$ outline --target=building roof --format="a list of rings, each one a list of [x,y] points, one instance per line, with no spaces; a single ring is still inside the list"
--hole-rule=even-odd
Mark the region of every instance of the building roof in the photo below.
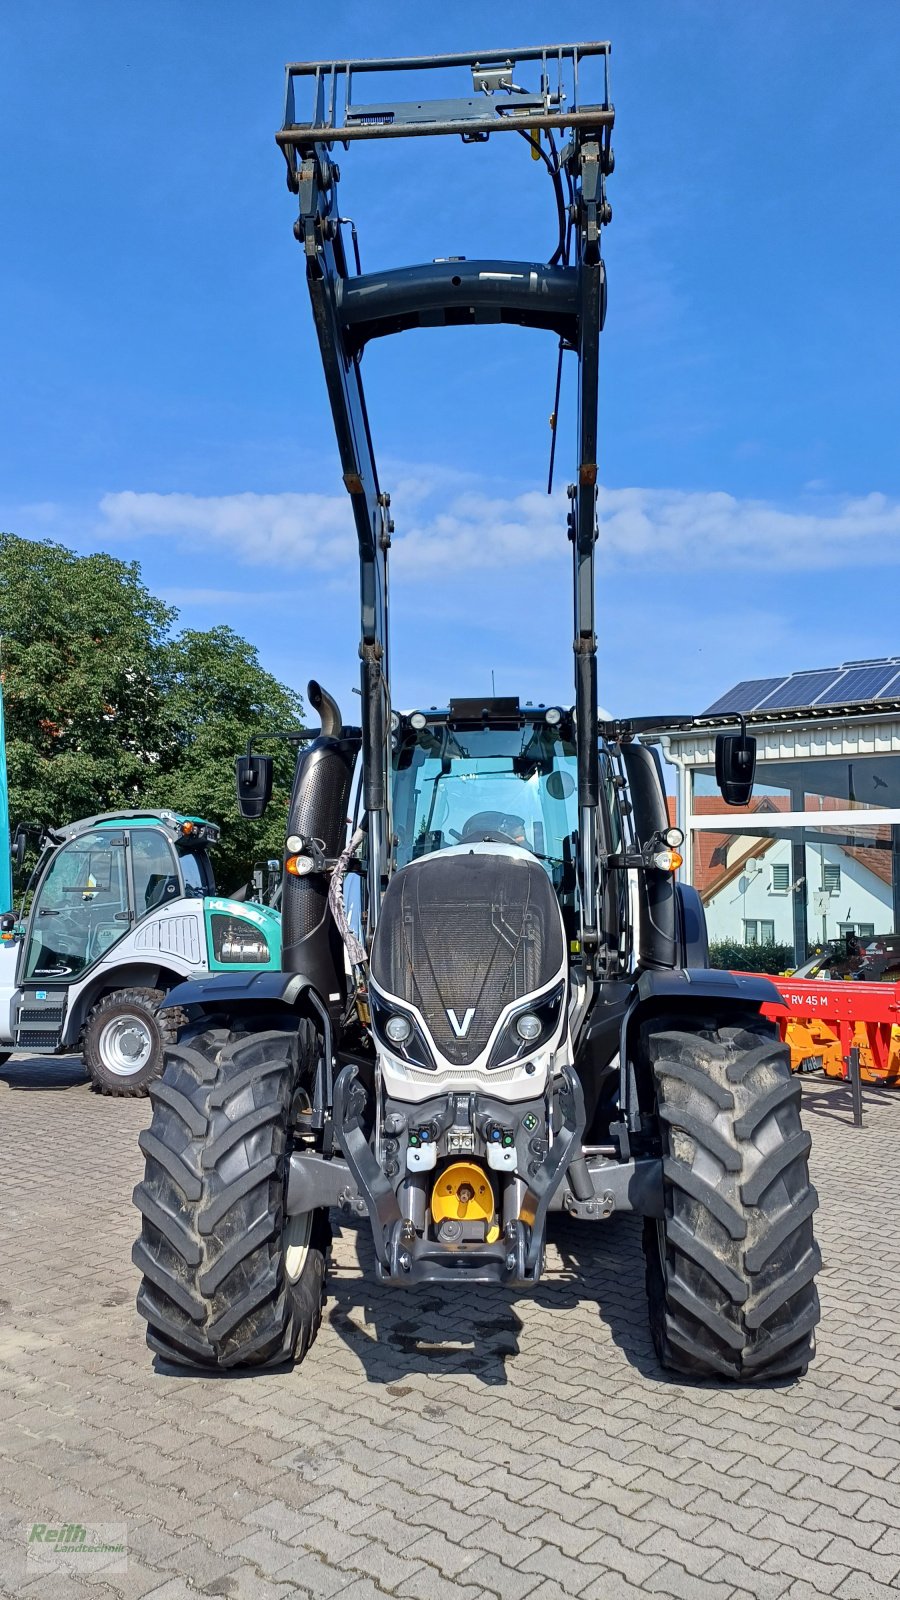
[[[755,796],[748,810],[737,814],[727,808],[718,796],[694,796],[694,812],[703,815],[723,815],[723,828],[721,833],[698,829],[693,836],[693,882],[706,904],[740,872],[751,858],[762,855],[785,834],[764,837],[742,835],[741,822],[762,814],[783,812],[790,809],[789,797],[781,795]],[[860,808],[860,825],[870,843],[855,844],[835,837],[833,843],[841,850],[887,885],[892,883],[891,829],[889,825],[869,821],[869,808]],[[810,826],[817,820],[827,829],[827,811],[839,809],[844,803],[832,797],[823,797],[821,810],[810,811]],[[729,845],[742,836],[750,840],[743,851],[729,863]]]
[[[764,853],[775,840],[771,837],[753,838],[738,862],[727,865],[728,844],[741,835],[741,820],[747,821],[751,816],[789,810],[788,796],[755,796],[747,811],[736,815],[719,797],[711,796],[694,796],[694,814],[713,815],[722,814],[723,820],[722,834],[699,829],[693,835],[693,865],[692,880],[705,902],[730,879],[733,867],[743,864],[751,856]]]
[[[851,661],[837,667],[799,671],[792,674],[739,682],[704,711],[701,716],[784,714],[789,711],[835,711],[875,705],[885,710],[885,702],[900,701],[900,656],[864,661]]]

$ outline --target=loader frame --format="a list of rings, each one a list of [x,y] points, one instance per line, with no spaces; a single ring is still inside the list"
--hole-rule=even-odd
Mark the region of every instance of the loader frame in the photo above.
[[[596,530],[599,345],[607,300],[600,230],[611,218],[604,182],[614,163],[610,139],[615,116],[609,93],[609,42],[438,56],[288,64],[284,124],[276,137],[287,163],[288,184],[300,201],[295,233],[304,251],[307,280],[346,489],[350,495],[358,541],[360,572],[363,803],[368,825],[368,934],[372,934],[391,867],[389,604],[390,497],[380,487],[359,362],[368,341],[413,327],[507,322],[553,331],[578,362],[576,463],[569,495],[568,536],[572,543],[576,723],[577,727],[581,946],[587,964],[594,960],[601,941],[598,888],[600,792],[594,561]],[[481,142],[497,133],[524,135],[551,168],[560,216],[560,242],[550,262],[453,260],[366,274],[349,270],[338,197],[339,169],[333,153],[337,143],[417,136],[460,135],[464,142]],[[465,66],[473,72],[472,97],[354,105],[353,80],[372,73],[422,73]],[[580,83],[588,58],[600,58],[603,98],[593,105],[580,102]],[[521,64],[540,65],[540,87],[530,94],[513,81]],[[555,156],[554,130],[568,130],[569,141],[554,162],[541,151],[542,133]],[[297,89],[311,91],[312,112],[306,121],[297,120]],[[568,205],[559,206],[564,184]]]

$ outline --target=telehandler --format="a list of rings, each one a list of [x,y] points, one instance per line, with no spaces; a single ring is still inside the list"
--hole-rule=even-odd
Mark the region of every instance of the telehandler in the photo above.
[[[279,968],[280,960],[280,916],[267,905],[239,902],[217,895],[210,851],[220,836],[217,824],[171,811],[129,809],[83,818],[60,828],[41,830],[40,852],[28,886],[31,897],[27,916],[9,912],[0,917],[0,1046],[5,1060],[14,1049],[30,1055],[54,1055],[79,1050],[96,1090],[112,1096],[145,1095],[148,1084],[162,1072],[165,1044],[174,1041],[179,1015],[161,1007],[169,991],[185,979],[206,973]],[[15,835],[19,866],[24,858],[25,830]]]
[[[787,1052],[759,1007],[778,998],[769,980],[710,970],[699,896],[676,881],[681,834],[668,823],[660,759],[640,722],[599,719],[595,625],[598,355],[607,297],[601,242],[613,156],[606,42],[465,55],[289,65],[285,122],[277,137],[300,213],[295,223],[360,552],[362,727],[346,726],[334,699],[314,682],[308,691],[322,728],[298,759],[284,850],[282,971],[189,981],[168,997],[188,1018],[152,1092],[153,1122],[141,1139],[147,1170],[134,1195],[143,1223],[134,1251],[150,1347],[170,1362],[201,1367],[261,1366],[304,1357],[321,1319],[332,1207],[370,1220],[378,1278],[415,1296],[425,1285],[534,1287],[542,1272],[549,1212],[597,1223],[620,1211],[642,1215],[651,1331],[662,1364],[690,1377],[758,1383],[805,1371],[818,1315],[808,1147]],[[575,703],[523,706],[517,697],[450,697],[443,708],[399,713],[391,705],[388,626],[389,497],[379,487],[359,365],[368,342],[406,330],[504,323],[549,331],[578,364],[577,439],[567,529],[573,557]],[[559,232],[550,262],[460,259],[365,273],[348,268],[336,146],[459,135],[465,145],[522,138],[550,172]],[[716,763],[725,799],[746,805],[753,779],[753,740],[745,731],[720,737]],[[271,761],[251,751],[237,762],[244,814],[260,814],[271,786]],[[355,101],[353,92],[374,74],[407,76],[413,97]],[[428,98],[433,74],[467,73],[467,94]],[[294,87],[311,91],[311,110],[298,117]],[[585,99],[592,72],[602,87]]]

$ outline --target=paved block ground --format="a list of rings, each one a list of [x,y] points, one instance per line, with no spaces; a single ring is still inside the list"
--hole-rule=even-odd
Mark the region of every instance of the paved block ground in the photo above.
[[[325,1326],[309,1359],[299,1368],[263,1377],[178,1377],[156,1369],[134,1309],[136,1274],[128,1259],[136,1222],[129,1195],[142,1169],[136,1139],[149,1105],[93,1096],[76,1062],[12,1062],[0,1071],[0,1593],[58,1600],[217,1597],[229,1600],[280,1600],[299,1595],[365,1600],[387,1595],[419,1600],[621,1599],[654,1594],[696,1600],[898,1599],[900,1580],[900,1094],[867,1090],[865,1129],[853,1130],[845,1087],[807,1079],[804,1116],[813,1133],[824,1265],[818,1359],[804,1380],[775,1389],[704,1388],[665,1378],[655,1363],[646,1326],[639,1226],[628,1218],[592,1228],[564,1221],[553,1226],[546,1277],[533,1299],[483,1289],[466,1301],[448,1291],[402,1292],[375,1286],[366,1231],[346,1226],[336,1240]],[[128,1541],[126,1571],[44,1570],[26,1559],[26,1527],[104,1523]]]

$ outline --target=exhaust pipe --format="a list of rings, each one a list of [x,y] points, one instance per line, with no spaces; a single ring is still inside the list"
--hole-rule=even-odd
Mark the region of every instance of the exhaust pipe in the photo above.
[[[314,680],[307,685],[309,702],[321,718],[321,734],[298,756],[286,831],[321,840],[325,855],[333,859],[341,855],[346,841],[347,815],[356,751],[352,741],[341,739],[342,719],[336,700]],[[298,878],[285,874],[282,889],[282,965],[284,970],[304,974],[323,1000],[345,997],[346,988],[343,941],[328,907],[328,880],[324,872]]]
[[[315,680],[310,680],[308,684],[308,697],[313,708],[319,714],[321,721],[321,736],[339,738],[343,725],[340,709],[335,699]]]

